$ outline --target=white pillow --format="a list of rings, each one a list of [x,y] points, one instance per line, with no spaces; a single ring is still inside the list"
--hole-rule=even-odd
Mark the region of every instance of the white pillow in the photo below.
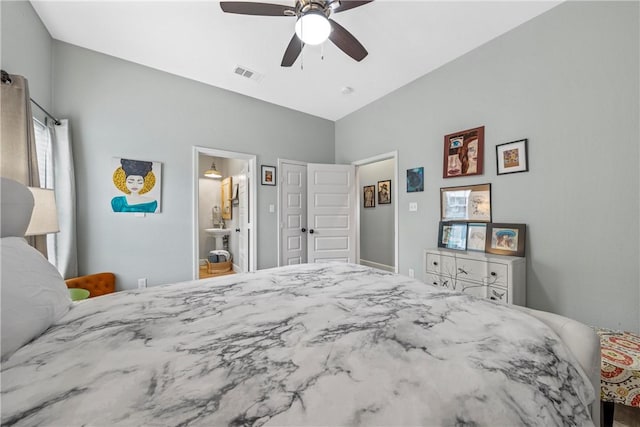
[[[0,283],[1,295],[1,356],[3,361],[25,344],[38,337],[69,310],[71,303],[69,292],[63,279],[55,267],[46,260],[39,251],[28,245],[24,238],[18,237],[5,237],[1,239],[1,279]]]

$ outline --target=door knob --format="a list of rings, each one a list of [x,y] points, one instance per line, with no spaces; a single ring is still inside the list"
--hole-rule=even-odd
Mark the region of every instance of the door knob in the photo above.
[[[313,234],[314,232],[313,228],[312,230],[311,228],[309,231],[310,234]]]
[[[240,228],[236,228],[235,230],[236,232],[240,232],[242,230]]]
[[[303,233],[307,231],[306,228],[302,228],[301,230]]]

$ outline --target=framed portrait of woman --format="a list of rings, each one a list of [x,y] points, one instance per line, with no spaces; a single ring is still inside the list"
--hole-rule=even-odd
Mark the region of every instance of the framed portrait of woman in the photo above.
[[[161,213],[161,190],[162,174],[160,162],[138,160],[115,157],[112,160],[112,188],[111,207],[113,212],[122,213]]]
[[[483,174],[484,146],[484,126],[448,134],[444,138],[443,177],[444,178],[478,175]]]

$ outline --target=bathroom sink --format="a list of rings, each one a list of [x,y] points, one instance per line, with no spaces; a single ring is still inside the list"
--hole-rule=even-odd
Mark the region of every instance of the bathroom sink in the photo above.
[[[220,237],[225,235],[229,235],[231,233],[231,229],[219,228],[209,228],[204,230],[206,232],[210,234],[211,234],[215,237]]]

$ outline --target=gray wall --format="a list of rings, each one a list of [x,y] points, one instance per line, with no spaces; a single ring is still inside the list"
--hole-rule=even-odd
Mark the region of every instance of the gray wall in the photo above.
[[[1,24],[1,68],[11,74],[18,74],[27,77],[31,96],[39,104],[55,116],[52,106],[52,39],[36,13],[28,1],[4,1],[0,1]],[[43,121],[45,116],[36,106],[32,104],[34,116]]]
[[[198,189],[199,198],[198,209],[199,233],[199,259],[207,259],[209,252],[215,247],[214,237],[203,230],[213,227],[213,209],[215,205],[221,208],[221,179],[216,179],[208,178],[203,176],[204,172],[211,167],[212,161],[215,161],[216,167],[219,172],[223,173],[223,177],[227,176],[222,172],[223,166],[223,159],[209,156],[203,154],[199,154]]]
[[[314,117],[57,41],[53,41],[55,108],[59,115],[70,119],[75,152],[78,211],[78,241],[80,274],[106,270],[116,272],[120,289],[136,287],[136,279],[146,277],[151,285],[190,279],[192,272],[192,218],[193,214],[192,163],[192,145],[256,154],[259,164],[275,164],[278,157],[293,158],[314,162],[334,162],[334,123]],[[145,218],[111,212],[109,205],[110,159],[115,156],[163,162],[162,214],[148,214]],[[276,204],[276,187],[257,186],[258,236],[258,268],[276,266],[276,217],[268,212],[268,204]]]
[[[639,103],[639,6],[637,2],[567,2],[335,123],[336,127],[336,162],[346,162],[398,149],[400,170],[425,165],[425,193],[400,193],[400,272],[406,274],[409,268],[422,271],[422,249],[436,246],[439,215],[439,187],[492,182],[493,222],[528,223],[527,262],[527,305],[565,315],[590,324],[638,331],[640,327],[639,244]],[[449,133],[485,124],[485,175],[478,177],[442,179],[443,136]],[[496,176],[495,145],[528,137],[530,172]],[[408,212],[408,201],[419,202],[418,215]],[[405,188],[404,176],[399,188]]]
[[[364,208],[360,205],[360,257],[361,261],[367,261],[395,268],[394,248],[395,244],[394,235],[394,198],[398,195],[391,193],[392,203],[379,205],[376,192],[376,208]],[[394,180],[394,168],[395,158],[365,165],[358,168],[361,195],[363,186],[374,185],[377,193],[377,181]]]

